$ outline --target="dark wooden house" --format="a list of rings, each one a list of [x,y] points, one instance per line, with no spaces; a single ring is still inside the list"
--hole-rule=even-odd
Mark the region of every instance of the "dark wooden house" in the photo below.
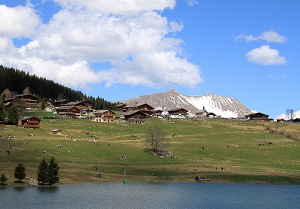
[[[80,111],[77,107],[73,106],[60,106],[62,107],[57,107],[55,108],[57,113],[57,114],[62,115],[73,118],[80,116]]]
[[[40,119],[36,117],[26,117],[22,119],[21,120],[21,124],[19,124],[25,128],[40,128]]]
[[[139,110],[135,110],[137,111],[133,111],[125,112],[124,115],[125,118],[124,118],[127,123],[146,124],[146,120],[147,114],[146,114],[143,112]]]
[[[245,119],[252,120],[261,120],[265,121],[269,120],[269,115],[258,112],[257,113],[253,113],[245,116],[247,118]]]
[[[187,116],[188,110],[187,110],[183,108],[176,108],[178,109],[170,110],[168,112],[170,116]]]
[[[38,107],[37,100],[38,98],[36,96],[29,94],[18,94],[20,95],[15,95],[14,97],[4,100],[4,104],[11,104],[15,105],[20,108],[36,108]]]

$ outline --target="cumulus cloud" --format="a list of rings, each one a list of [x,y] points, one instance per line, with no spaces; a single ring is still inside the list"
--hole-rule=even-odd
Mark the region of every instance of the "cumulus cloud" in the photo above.
[[[266,31],[262,33],[258,36],[248,35],[242,34],[235,37],[235,41],[236,40],[242,39],[248,42],[255,41],[265,41],[271,43],[284,43],[289,39],[284,36],[279,34],[278,33],[271,30],[270,31]]]
[[[175,0],[150,0],[152,1],[146,0],[100,0],[96,1],[92,0],[84,0],[86,1],[78,0],[53,0],[66,8],[83,7],[88,9],[97,10],[103,14],[126,15],[136,15],[143,12],[148,11],[162,11],[167,8],[174,9],[176,2]]]
[[[251,62],[264,65],[270,65],[285,64],[286,62],[286,60],[284,56],[280,56],[278,50],[274,49],[271,49],[270,46],[266,45],[264,45],[262,46],[254,49],[248,52],[246,55],[248,61]]]
[[[183,55],[182,40],[173,35],[183,30],[183,24],[169,21],[158,12],[168,8],[172,9],[175,5],[175,0],[158,0],[154,1],[142,0],[124,0],[96,1],[88,0],[84,1],[74,0],[54,0],[62,6],[61,10],[54,14],[50,20],[35,29],[39,23],[32,24],[29,30],[20,32],[16,29],[12,28],[10,33],[0,40],[4,45],[0,44],[0,62],[5,65],[15,67],[55,81],[70,87],[88,88],[89,84],[104,83],[108,86],[119,83],[134,85],[144,85],[156,87],[177,84],[189,87],[193,87],[202,81],[199,67],[188,61]],[[30,42],[19,48],[15,47],[11,38],[25,35],[30,36]],[[107,62],[111,68],[104,68],[98,67]],[[28,7],[29,12],[35,12]],[[34,13],[32,17],[38,17]],[[9,16],[4,17],[8,18],[15,19]]]
[[[40,23],[39,17],[31,7],[18,6],[13,8],[8,7],[5,5],[0,5],[0,37],[10,38],[27,37],[34,33],[35,29],[37,28]]]

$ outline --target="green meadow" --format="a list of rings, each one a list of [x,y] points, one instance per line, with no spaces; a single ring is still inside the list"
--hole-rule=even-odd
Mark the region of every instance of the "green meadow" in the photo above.
[[[13,176],[15,167],[21,162],[25,165],[27,177],[37,178],[36,172],[41,159],[49,160],[53,155],[60,167],[60,184],[88,182],[121,181],[125,179],[132,181],[171,181],[194,182],[195,176],[202,176],[210,179],[212,183],[260,183],[283,184],[300,184],[300,141],[296,139],[291,139],[279,134],[270,133],[266,128],[266,124],[262,122],[222,119],[154,119],[147,119],[147,123],[142,125],[135,124],[128,125],[119,121],[115,123],[97,123],[87,119],[42,119],[40,129],[27,129],[14,126],[0,126],[0,174],[4,173],[8,178],[7,185],[15,185]],[[159,157],[150,153],[145,140],[151,126],[158,126],[163,130],[168,141],[164,149],[170,152],[173,157]],[[283,124],[267,123],[275,129],[292,131],[294,135],[300,135],[300,124]],[[62,129],[62,134],[52,134],[54,129]],[[5,138],[9,135],[13,135],[10,139]],[[10,156],[5,152],[10,150]],[[101,174],[100,179],[95,176]]]

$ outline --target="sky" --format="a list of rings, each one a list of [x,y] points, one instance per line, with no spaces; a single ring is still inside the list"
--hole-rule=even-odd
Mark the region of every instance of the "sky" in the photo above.
[[[292,0],[145,0],[0,0],[0,64],[9,67],[13,67],[51,80],[94,97],[100,97],[113,102],[174,89],[182,94],[199,96],[208,93],[235,98],[251,110],[261,112],[275,118],[289,109],[300,110],[299,84],[300,78],[300,38],[299,19],[300,1]]]

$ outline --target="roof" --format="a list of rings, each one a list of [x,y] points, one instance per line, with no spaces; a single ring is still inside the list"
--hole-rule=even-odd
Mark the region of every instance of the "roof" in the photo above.
[[[148,115],[139,110],[135,110],[133,111],[129,111],[124,113],[123,115],[125,116],[129,116],[139,112],[144,115],[146,116]]]
[[[40,121],[40,118],[33,116],[29,117],[26,117],[22,118],[22,122],[24,120],[32,119],[32,118],[36,119]]]
[[[94,113],[99,113],[112,112],[113,114],[117,114],[110,110],[100,110]]]

